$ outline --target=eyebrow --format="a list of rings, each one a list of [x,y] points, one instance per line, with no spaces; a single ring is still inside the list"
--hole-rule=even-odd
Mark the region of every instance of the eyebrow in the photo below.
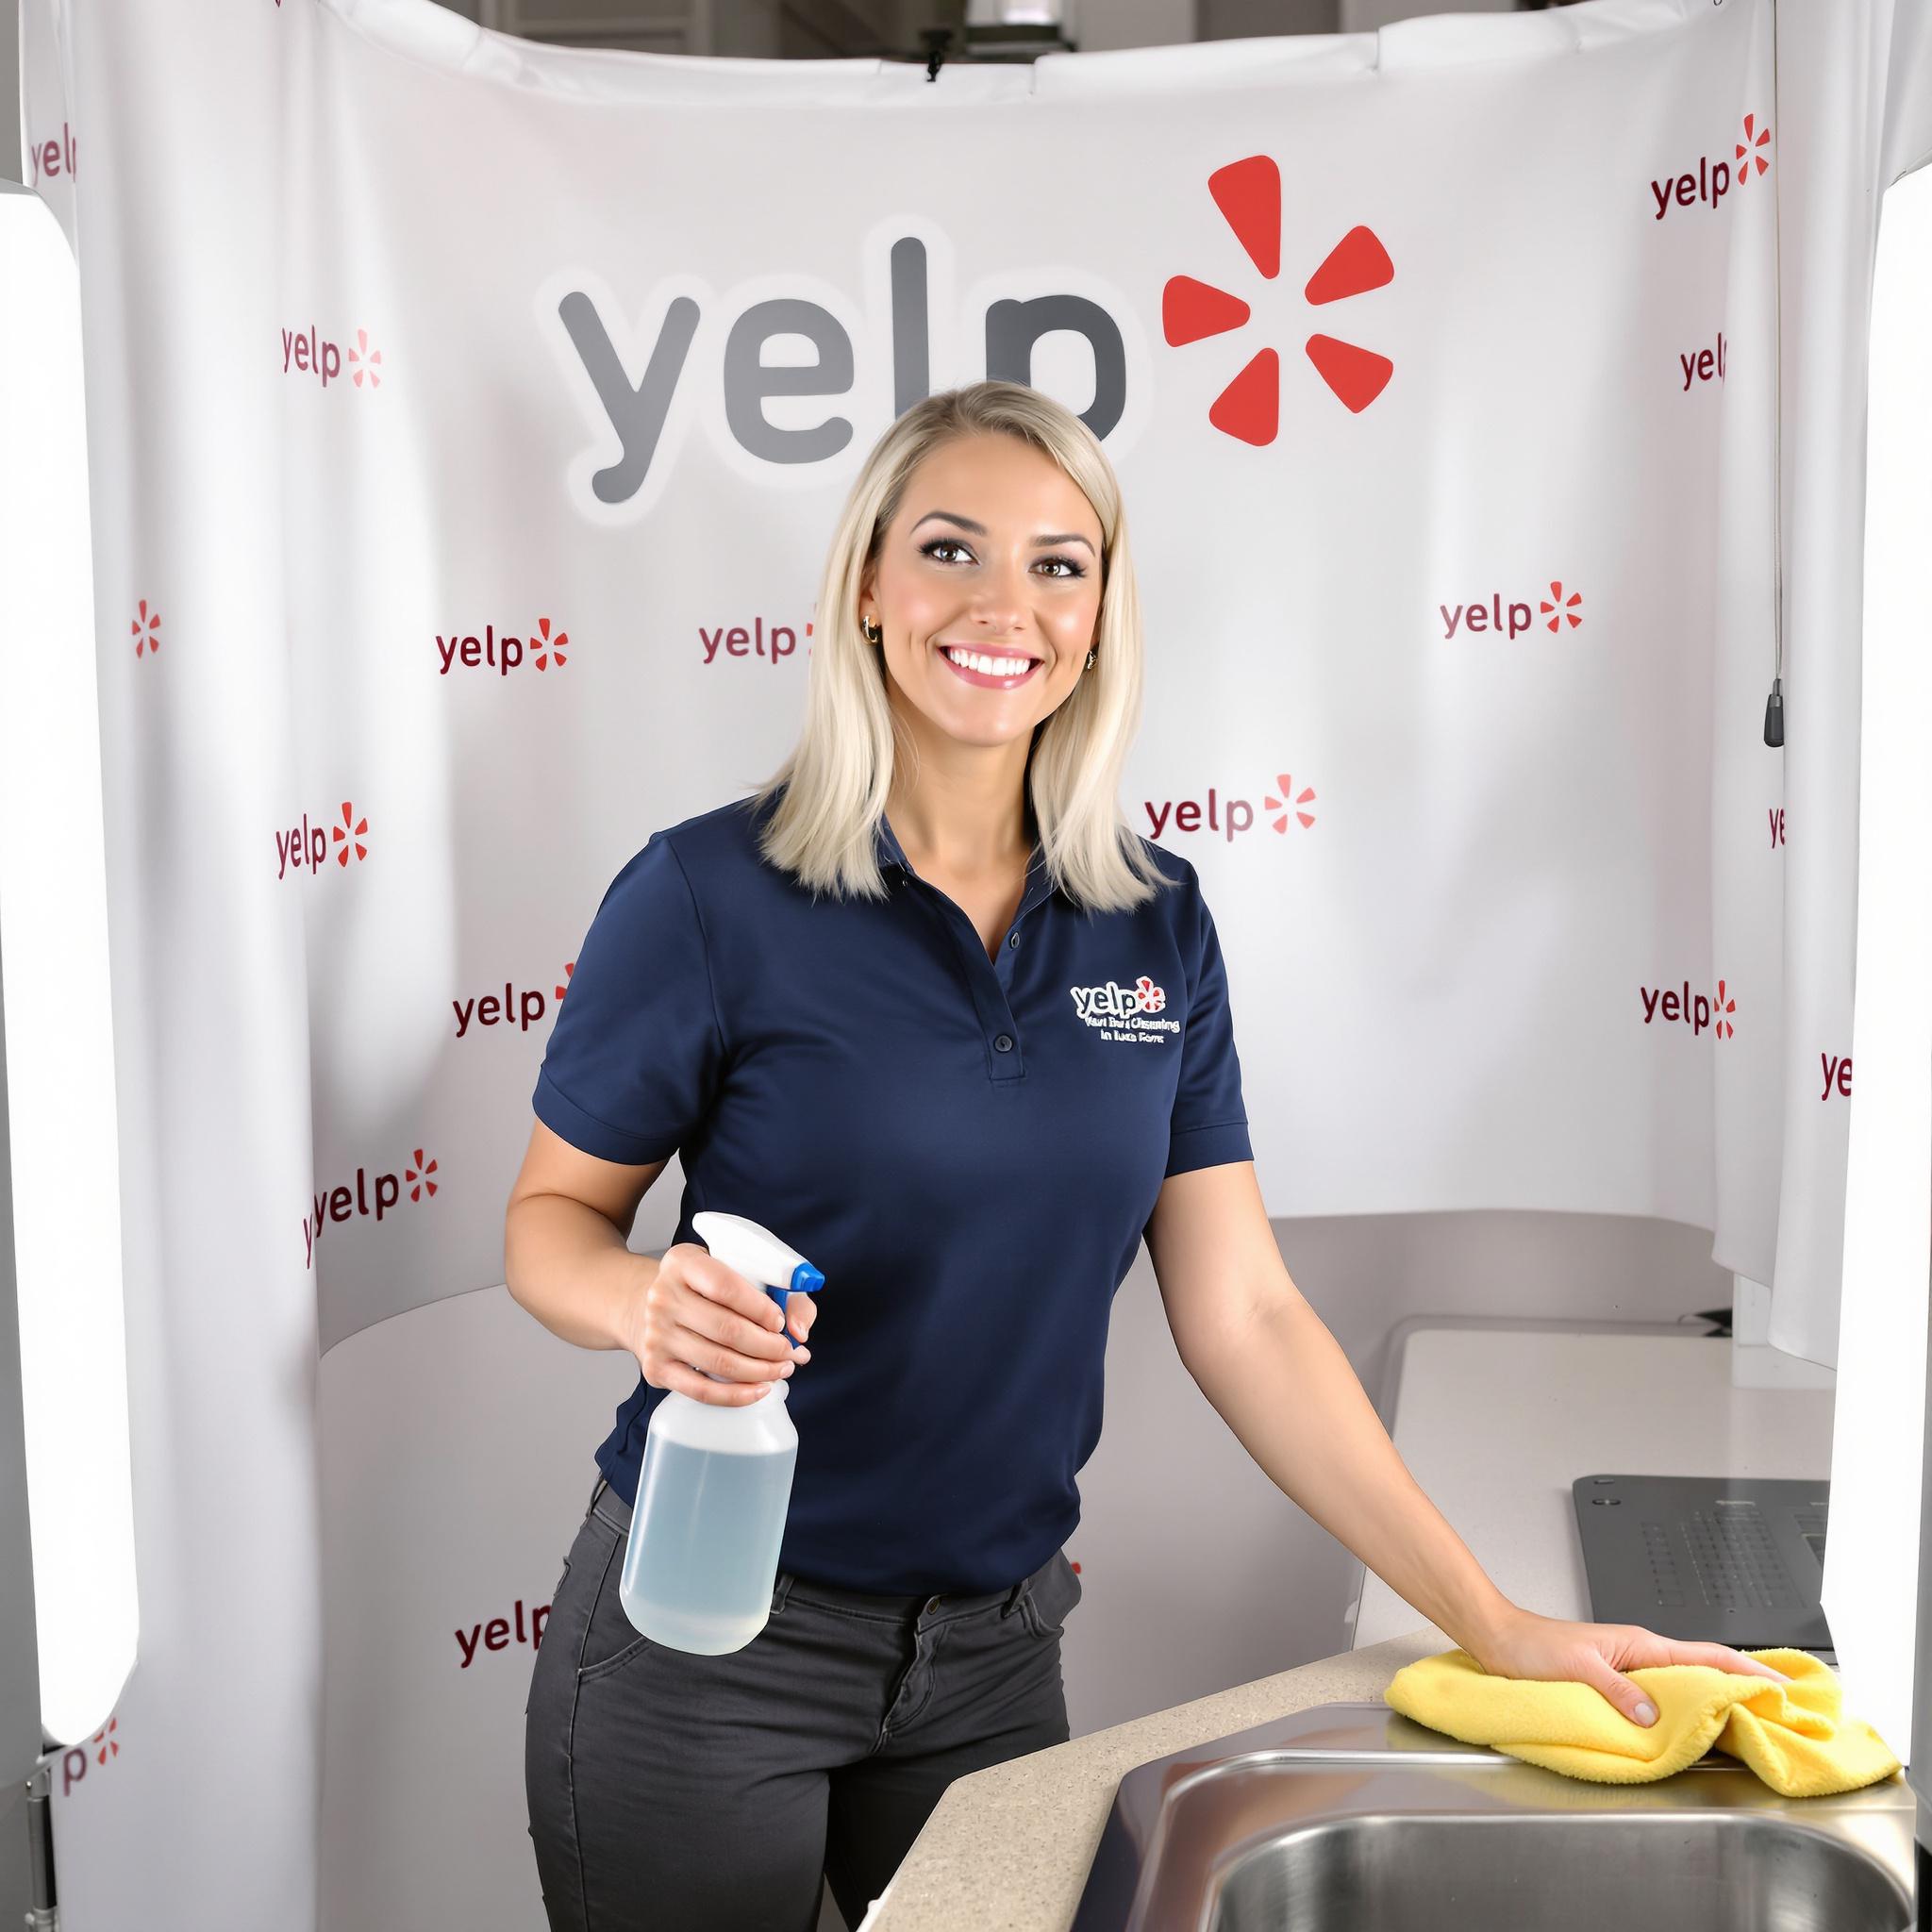
[[[934,510],[920,518],[911,527],[914,532],[926,522],[936,519],[943,519],[958,525],[975,535],[984,536],[987,532],[984,525],[958,514],[941,510]],[[1088,539],[1077,533],[1059,533],[1036,536],[1033,541],[1036,545],[1061,543],[1081,543],[1092,554],[1093,546]]]

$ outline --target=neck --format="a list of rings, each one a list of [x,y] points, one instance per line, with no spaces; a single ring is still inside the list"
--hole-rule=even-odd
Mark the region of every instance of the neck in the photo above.
[[[1024,868],[1033,843],[1024,795],[989,795],[980,789],[950,781],[927,769],[918,789],[905,789],[895,776],[886,808],[893,832],[916,870],[931,868],[955,876],[971,877]]]

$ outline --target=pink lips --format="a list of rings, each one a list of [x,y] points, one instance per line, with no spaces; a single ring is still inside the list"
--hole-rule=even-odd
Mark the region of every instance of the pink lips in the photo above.
[[[1003,690],[1016,689],[1040,668],[1040,660],[1035,659],[1023,674],[1002,677],[996,677],[970,669],[956,662],[942,648],[938,653],[953,672],[966,682],[985,688]],[[990,652],[983,655],[995,656],[999,654]]]

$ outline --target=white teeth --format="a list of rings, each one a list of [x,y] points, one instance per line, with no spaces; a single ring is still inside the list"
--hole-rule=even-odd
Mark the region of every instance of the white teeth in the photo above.
[[[998,658],[946,648],[944,654],[953,661],[986,675],[1004,676],[1020,675],[1031,669],[1031,659]]]

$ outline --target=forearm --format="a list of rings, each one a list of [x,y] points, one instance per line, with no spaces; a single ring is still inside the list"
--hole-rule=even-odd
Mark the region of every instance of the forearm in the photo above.
[[[528,1194],[508,1210],[505,1225],[506,1282],[513,1298],[560,1339],[588,1349],[629,1348],[630,1322],[659,1264],[656,1257],[633,1254],[614,1224],[587,1204],[558,1194]]]
[[[1479,1657],[1488,1633],[1516,1611],[1409,1474],[1341,1347],[1312,1308],[1299,1300],[1271,1309],[1212,1356],[1187,1364],[1198,1385],[1256,1461],[1278,1487],[1451,1641]]]

